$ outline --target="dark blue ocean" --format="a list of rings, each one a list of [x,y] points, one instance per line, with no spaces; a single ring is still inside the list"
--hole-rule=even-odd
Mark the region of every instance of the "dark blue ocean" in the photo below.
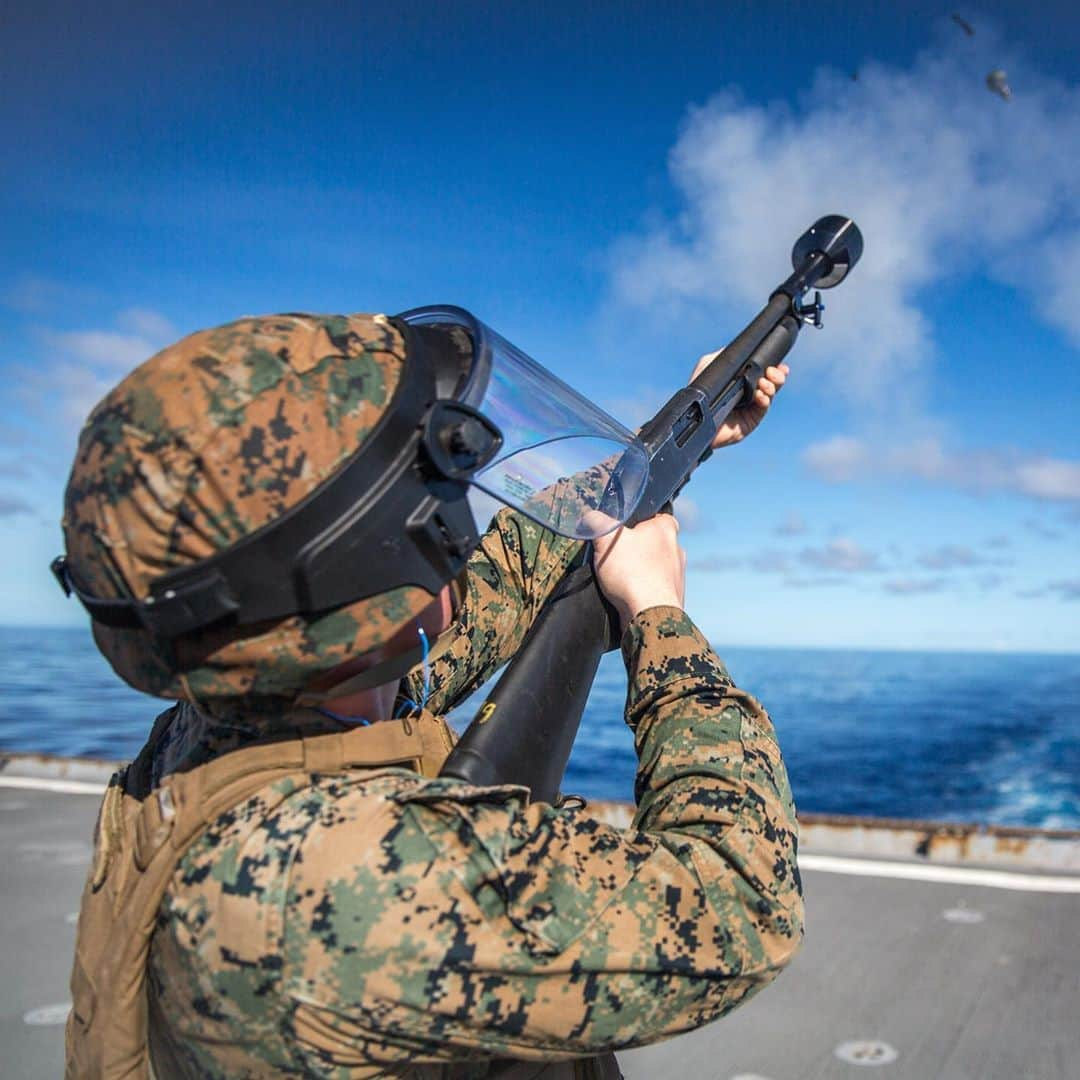
[[[960,654],[728,648],[718,647],[735,680],[766,703],[777,728],[799,809],[812,812],[936,819],[1080,829],[1080,657],[1021,654]],[[96,652],[87,630],[0,629],[0,748],[110,758],[133,757],[164,703],[127,689]],[[631,800],[635,760],[630,735],[621,721],[626,678],[618,653],[604,658],[563,789],[595,798]],[[483,698],[479,696],[452,718],[460,727]]]

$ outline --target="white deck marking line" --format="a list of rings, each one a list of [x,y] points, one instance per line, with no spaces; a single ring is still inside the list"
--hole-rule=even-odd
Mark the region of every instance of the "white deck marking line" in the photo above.
[[[107,785],[103,783],[69,780],[58,780],[28,777],[8,776],[0,774],[0,787],[46,791],[57,793],[102,795]]]
[[[1037,875],[1018,872],[926,864],[918,864],[821,855],[806,853],[799,856],[800,868],[828,873],[980,886],[1018,891],[1054,893],[1080,893],[1080,878]],[[0,787],[47,791],[56,793],[101,795],[107,787],[104,783],[0,775]]]
[[[798,859],[800,868],[820,872],[978,886],[1018,891],[1054,893],[1080,893],[1080,878],[1028,874],[1024,873],[976,868],[895,862],[809,854],[801,854]]]

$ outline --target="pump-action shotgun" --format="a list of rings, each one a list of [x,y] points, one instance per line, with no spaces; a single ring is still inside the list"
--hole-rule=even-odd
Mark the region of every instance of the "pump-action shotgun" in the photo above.
[[[521,648],[447,760],[441,774],[479,785],[518,783],[529,788],[535,801],[555,802],[601,655],[618,645],[618,621],[599,590],[592,571],[590,545],[586,546],[536,619]],[[711,444],[719,427],[734,408],[751,400],[766,367],[780,363],[791,349],[804,322],[820,327],[823,308],[818,291],[812,303],[803,303],[806,293],[839,285],[861,256],[864,240],[852,219],[832,214],[820,219],[796,241],[792,251],[793,274],[774,290],[764,308],[691,383],[678,391],[638,433],[651,463],[645,489],[628,524],[634,525],[662,511],[677,495],[698,465],[711,455]]]

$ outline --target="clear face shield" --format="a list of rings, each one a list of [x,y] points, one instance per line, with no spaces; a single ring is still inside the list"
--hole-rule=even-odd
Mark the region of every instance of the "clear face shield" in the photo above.
[[[572,539],[592,540],[613,530],[630,517],[644,489],[649,469],[647,453],[636,435],[462,308],[436,306],[407,311],[398,318],[415,327],[462,327],[469,336],[472,347],[472,370],[457,391],[458,400],[478,410],[502,434],[502,443],[492,459],[470,476],[469,502],[481,528],[501,504],[515,508],[538,524]]]

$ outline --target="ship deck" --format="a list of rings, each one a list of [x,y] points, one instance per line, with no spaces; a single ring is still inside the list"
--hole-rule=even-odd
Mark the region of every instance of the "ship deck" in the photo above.
[[[771,989],[716,1024],[657,1045],[619,1054],[626,1080],[826,1080],[859,1077],[867,1066],[895,1080],[1066,1080],[1080,1075],[1080,834],[834,818],[805,819],[803,868],[808,924],[804,948]],[[0,754],[1,953],[5,977],[0,984],[0,1040],[3,1075],[26,1080],[62,1076],[62,1040],[75,913],[90,854],[90,834],[107,764]],[[626,808],[611,803],[598,809],[614,821],[626,816]]]

